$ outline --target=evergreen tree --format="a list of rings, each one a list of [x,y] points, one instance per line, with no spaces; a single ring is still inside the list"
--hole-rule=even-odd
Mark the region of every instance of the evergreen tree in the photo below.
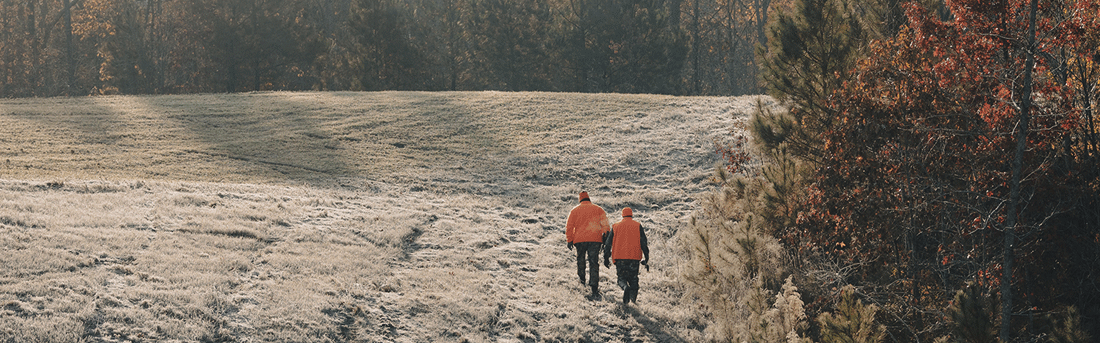
[[[873,304],[865,305],[855,297],[855,287],[848,285],[841,289],[840,298],[833,313],[824,313],[818,316],[817,321],[821,331],[821,343],[866,343],[881,342],[887,333],[884,325],[875,325],[875,315],[879,308]]]
[[[948,309],[948,316],[951,321],[952,332],[959,341],[969,343],[994,343],[998,341],[996,334],[996,327],[994,321],[997,306],[997,302],[988,295],[982,294],[981,289],[975,285],[969,285],[956,293],[950,307]]]
[[[820,143],[813,137],[814,133],[826,129],[834,115],[826,103],[828,96],[846,80],[848,71],[855,65],[859,50],[866,40],[866,33],[844,0],[796,0],[792,12],[778,12],[772,19],[768,29],[767,46],[758,49],[757,56],[763,82],[770,95],[790,105],[790,113],[800,129],[786,137],[797,154],[812,160],[819,154]]]
[[[1055,316],[1055,327],[1049,339],[1050,343],[1081,343],[1092,342],[1091,337],[1088,333],[1082,326],[1081,317],[1075,306],[1069,306],[1064,313]]]
[[[736,135],[731,143],[720,143],[719,147],[730,164],[727,168],[717,168],[714,178],[721,188],[703,198],[703,208],[692,217],[690,229],[681,231],[681,243],[688,255],[683,271],[691,293],[704,300],[706,312],[716,321],[711,330],[716,340],[786,342],[788,337],[799,340],[806,326],[802,321],[806,316],[802,301],[792,278],[781,283],[788,270],[787,253],[774,235],[778,226],[793,222],[792,209],[775,198],[796,199],[789,193],[798,191],[787,186],[794,183],[786,177],[796,177],[798,165],[785,163],[760,165],[752,160],[753,155],[793,163],[781,149],[762,145],[747,145],[748,138]],[[771,105],[760,101],[753,121],[771,122],[775,114]],[[777,296],[773,307],[768,300],[773,293]]]

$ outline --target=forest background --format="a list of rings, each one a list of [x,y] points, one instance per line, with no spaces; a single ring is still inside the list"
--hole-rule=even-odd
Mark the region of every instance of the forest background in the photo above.
[[[735,134],[719,148],[729,163],[715,173],[721,189],[705,200],[684,240],[692,260],[684,266],[685,277],[718,325],[711,327],[718,340],[763,342],[1091,342],[1100,335],[1100,184],[1095,110],[1100,76],[1100,2],[1090,0],[928,1],[893,1],[797,0],[793,6],[770,17],[766,42],[757,55],[765,89],[784,105],[778,108],[760,104],[744,135]]]
[[[692,0],[288,0],[0,0],[0,96],[11,97],[102,94],[163,94],[281,90],[475,90],[605,92],[716,95],[760,94],[754,57],[755,46],[765,38],[766,17],[773,0],[720,1]]]

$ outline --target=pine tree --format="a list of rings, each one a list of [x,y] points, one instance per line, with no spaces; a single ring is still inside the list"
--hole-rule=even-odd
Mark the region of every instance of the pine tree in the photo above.
[[[861,25],[842,0],[796,0],[793,12],[780,12],[774,16],[768,28],[767,46],[759,48],[757,54],[758,63],[761,67],[761,77],[770,95],[782,101],[790,104],[791,114],[801,129],[790,136],[792,146],[800,155],[812,157],[819,148],[813,133],[827,128],[832,117],[830,108],[826,103],[828,96],[846,80],[848,72],[855,64],[859,49],[865,42],[866,36]]]
[[[989,296],[982,294],[981,290],[976,285],[970,285],[957,292],[948,310],[948,316],[951,321],[952,331],[959,341],[970,343],[994,343],[998,341],[996,334],[996,328],[994,321],[994,317],[996,309],[996,301]]]
[[[878,310],[877,306],[873,304],[865,305],[855,297],[855,288],[849,285],[842,288],[840,298],[834,313],[824,313],[818,316],[817,321],[820,327],[822,343],[866,343],[879,342],[884,339],[886,332],[885,326],[875,324],[875,315]]]
[[[1050,343],[1080,343],[1093,342],[1090,335],[1081,325],[1081,318],[1075,306],[1069,306],[1064,313],[1057,316],[1055,323],[1055,327],[1049,339]]]
[[[781,292],[777,293],[773,307],[765,312],[761,317],[760,331],[753,334],[755,341],[764,342],[787,343],[809,343],[813,341],[803,335],[809,326],[804,305],[797,287],[792,283],[792,278],[788,277],[782,287]]]

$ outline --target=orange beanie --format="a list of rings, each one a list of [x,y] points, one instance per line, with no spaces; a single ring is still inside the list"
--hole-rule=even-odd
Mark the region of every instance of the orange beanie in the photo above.
[[[587,192],[586,191],[582,191],[579,195],[579,199],[580,201],[584,201],[589,200],[589,196]]]
[[[632,210],[628,207],[622,209],[622,216],[625,217],[632,217]]]

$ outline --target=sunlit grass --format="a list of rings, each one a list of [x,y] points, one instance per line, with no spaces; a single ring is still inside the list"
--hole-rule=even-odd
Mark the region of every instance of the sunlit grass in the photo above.
[[[0,146],[0,290],[0,342],[157,341],[562,341],[697,341],[700,320],[683,301],[674,266],[678,249],[669,241],[694,208],[693,197],[708,187],[706,179],[717,160],[710,142],[725,135],[752,103],[751,99],[532,93],[273,93],[143,97],[62,98],[0,100],[0,124],[8,132]],[[643,273],[639,307],[619,308],[613,270],[602,270],[604,301],[585,302],[562,231],[566,214],[583,188],[617,220],[620,207],[631,206],[649,232],[654,258],[653,273]]]

